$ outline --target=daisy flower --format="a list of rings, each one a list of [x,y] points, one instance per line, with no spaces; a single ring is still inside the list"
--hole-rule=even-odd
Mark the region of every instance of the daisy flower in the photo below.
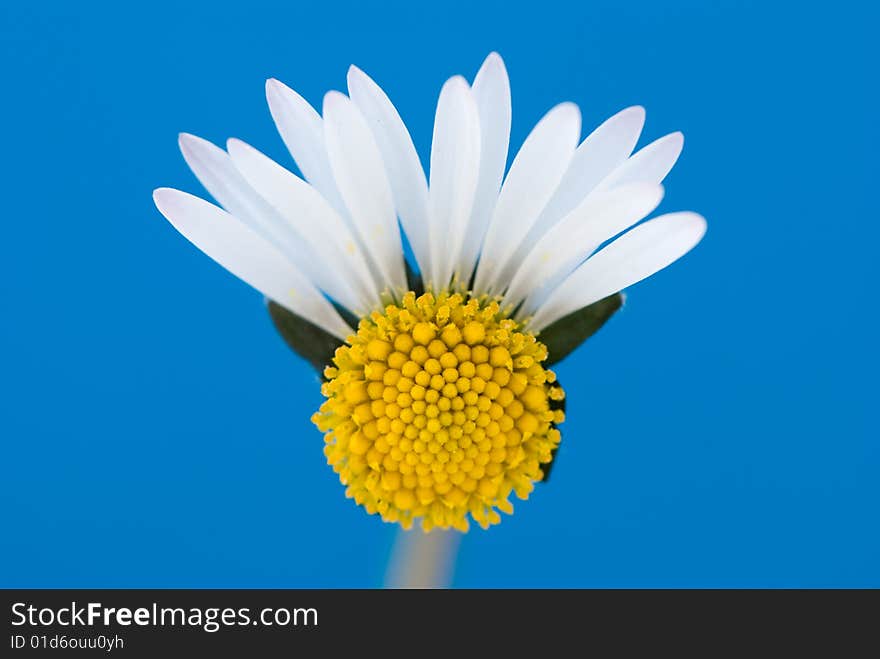
[[[705,219],[691,212],[670,213],[645,221],[664,197],[661,183],[682,151],[683,135],[673,132],[632,153],[644,125],[644,108],[630,106],[607,120],[581,141],[580,109],[570,102],[554,106],[533,128],[506,171],[511,120],[510,86],[503,60],[493,52],[470,83],[457,75],[442,86],[437,104],[427,178],[406,127],[390,99],[371,78],[353,65],[347,75],[348,95],[332,90],[325,95],[321,114],[281,81],[270,79],[265,87],[272,116],[302,178],[238,139],[229,139],[224,150],[190,134],[180,135],[184,159],[219,206],[181,191],[161,187],[153,193],[156,206],[178,231],[218,263],[266,296],[275,325],[291,346],[322,372],[324,401],[312,420],[325,435],[324,453],[354,502],[391,523],[467,530],[470,518],[485,528],[512,511],[511,495],[526,499],[536,483],[543,480],[560,442],[564,393],[550,367],[596,331],[623,303],[620,291],[669,265],[696,245],[705,233]]]

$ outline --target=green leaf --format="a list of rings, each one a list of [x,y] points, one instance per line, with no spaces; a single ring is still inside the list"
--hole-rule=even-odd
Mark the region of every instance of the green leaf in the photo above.
[[[548,358],[544,365],[549,366],[559,362],[567,356],[584,341],[598,331],[605,323],[623,304],[623,296],[619,293],[615,293],[592,304],[582,308],[556,321],[541,331],[537,338],[548,347]]]
[[[319,374],[323,374],[324,367],[331,364],[336,349],[343,344],[338,338],[296,314],[270,300],[268,304],[268,310],[276,329],[291,349],[306,360],[317,370]]]

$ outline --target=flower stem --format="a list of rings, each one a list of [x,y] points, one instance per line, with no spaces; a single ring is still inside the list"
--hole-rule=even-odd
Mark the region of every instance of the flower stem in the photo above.
[[[386,588],[448,588],[451,583],[457,553],[462,535],[458,531],[436,529],[428,534],[417,529],[408,531],[400,530],[394,546],[386,575]]]

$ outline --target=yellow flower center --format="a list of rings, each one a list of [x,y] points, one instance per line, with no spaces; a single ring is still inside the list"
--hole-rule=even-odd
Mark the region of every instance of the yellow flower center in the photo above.
[[[361,320],[357,332],[334,354],[334,366],[326,367],[322,394],[327,398],[312,420],[325,435],[325,455],[347,489],[346,494],[370,513],[409,528],[417,518],[426,532],[435,527],[468,530],[468,515],[484,528],[500,522],[498,510],[512,514],[511,492],[526,500],[561,439],[556,427],[565,417],[553,402],[565,397],[553,372],[542,367],[547,348],[501,311],[497,302],[446,293],[416,297],[411,291],[400,302]]]

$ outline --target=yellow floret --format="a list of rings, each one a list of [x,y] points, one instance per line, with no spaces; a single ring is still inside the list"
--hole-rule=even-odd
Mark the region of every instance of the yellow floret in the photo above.
[[[371,513],[408,528],[418,519],[425,530],[436,528],[467,530],[471,518],[484,528],[501,521],[499,512],[512,513],[511,494],[526,499],[561,440],[557,425],[565,418],[560,409],[552,410],[550,403],[565,397],[553,373],[541,365],[548,355],[545,347],[500,310],[498,303],[449,293],[417,296],[408,292],[401,302],[360,321],[358,332],[335,354],[334,365],[325,369],[324,402],[312,419],[325,434],[325,455],[347,489],[346,494]]]

